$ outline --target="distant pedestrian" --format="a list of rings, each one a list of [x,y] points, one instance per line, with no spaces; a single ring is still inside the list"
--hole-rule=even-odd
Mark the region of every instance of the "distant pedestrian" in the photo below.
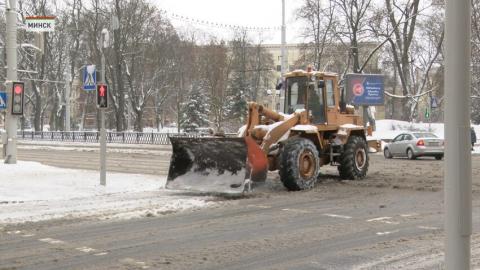
[[[475,144],[477,140],[475,131],[473,127],[471,127],[471,143],[472,147],[471,150],[474,150],[474,144]]]

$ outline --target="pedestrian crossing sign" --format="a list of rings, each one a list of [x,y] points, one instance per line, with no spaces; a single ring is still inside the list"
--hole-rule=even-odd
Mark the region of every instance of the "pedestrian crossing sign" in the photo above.
[[[6,92],[0,92],[0,110],[2,109],[6,109],[7,107],[7,97]]]
[[[83,89],[86,91],[92,91],[96,90],[96,85],[97,81],[96,74],[96,69],[95,65],[87,65],[83,70]]]
[[[437,97],[432,96],[431,99],[431,106],[432,110],[434,108],[438,108],[438,102],[436,98]]]

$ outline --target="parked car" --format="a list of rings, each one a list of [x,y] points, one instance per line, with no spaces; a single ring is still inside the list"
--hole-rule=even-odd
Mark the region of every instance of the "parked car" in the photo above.
[[[406,157],[410,159],[414,159],[421,156],[432,156],[436,158],[434,159],[441,160],[444,155],[444,140],[440,138],[434,134],[429,132],[405,132],[397,136],[389,143],[384,147],[384,156],[388,159],[394,157]]]

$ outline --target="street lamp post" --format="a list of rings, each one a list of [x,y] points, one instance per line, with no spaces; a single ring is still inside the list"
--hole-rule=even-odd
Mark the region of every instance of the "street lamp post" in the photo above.
[[[288,69],[288,60],[286,44],[286,34],[285,13],[285,0],[282,0],[282,16],[281,37],[281,80],[283,81],[284,76],[286,72]],[[276,91],[275,93],[272,98],[273,98],[272,103],[275,104],[277,103],[276,98]],[[276,106],[271,109],[276,110]],[[285,85],[281,86],[285,88]]]

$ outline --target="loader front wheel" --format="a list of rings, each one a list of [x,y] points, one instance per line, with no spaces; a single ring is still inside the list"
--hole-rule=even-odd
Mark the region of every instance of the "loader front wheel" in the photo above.
[[[312,141],[305,138],[298,137],[290,139],[286,142],[280,158],[281,158],[280,168],[279,172],[282,183],[289,191],[295,191],[309,189],[314,186],[318,178],[320,164],[319,163],[319,156],[317,148]]]
[[[364,138],[359,136],[351,135],[344,146],[344,150],[340,158],[340,164],[338,168],[339,173],[341,179],[356,180],[362,179],[366,176],[368,169],[369,161],[367,144]]]

